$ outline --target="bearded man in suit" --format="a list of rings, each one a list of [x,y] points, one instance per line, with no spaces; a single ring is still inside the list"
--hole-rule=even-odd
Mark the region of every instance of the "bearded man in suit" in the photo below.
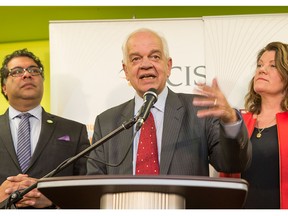
[[[2,64],[1,71],[1,81],[2,93],[9,103],[9,107],[5,113],[0,116],[0,183],[2,184],[0,188],[0,201],[4,200],[13,192],[28,187],[32,184],[36,183],[38,179],[49,173],[53,170],[65,160],[79,153],[90,145],[87,132],[86,125],[48,113],[44,109],[40,104],[42,99],[44,89],[43,85],[44,81],[44,68],[39,58],[26,49],[15,50],[12,54],[6,56]],[[23,170],[20,165],[19,159],[17,155],[18,152],[17,145],[18,138],[17,133],[19,126],[20,118],[17,116],[22,113],[29,113],[30,131],[30,139],[31,149],[28,167]],[[15,205],[19,208],[46,208],[54,204],[35,188],[24,196],[24,198]],[[57,176],[86,175],[86,158],[81,158],[58,173]]]

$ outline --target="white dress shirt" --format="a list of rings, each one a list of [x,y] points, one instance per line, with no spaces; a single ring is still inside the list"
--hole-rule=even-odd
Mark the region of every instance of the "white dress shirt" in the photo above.
[[[42,118],[42,108],[40,105],[29,111],[27,112],[33,115],[29,118],[30,126],[31,132],[30,130],[31,138],[31,154],[33,155],[34,152],[40,135]],[[17,117],[21,112],[17,110],[10,106],[9,107],[9,120],[11,131],[11,133],[16,153],[17,153],[17,148],[18,138],[17,134],[19,125],[21,119]]]

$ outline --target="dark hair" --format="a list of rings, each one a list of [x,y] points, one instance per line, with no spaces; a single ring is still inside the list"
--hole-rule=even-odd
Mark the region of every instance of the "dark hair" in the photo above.
[[[25,48],[23,49],[14,51],[14,52],[6,56],[5,57],[0,70],[1,76],[1,91],[5,98],[8,100],[8,97],[4,94],[3,89],[3,87],[6,82],[7,78],[9,75],[9,71],[7,66],[8,64],[13,58],[18,57],[27,57],[31,59],[36,63],[39,68],[42,68],[43,73],[41,75],[43,78],[44,80],[44,68],[39,58]]]
[[[275,51],[275,65],[283,81],[284,85],[284,90],[283,88],[284,95],[283,99],[281,102],[281,107],[283,111],[287,111],[288,109],[288,44],[287,44],[280,42],[271,42],[262,49],[259,52],[257,56],[257,64],[264,52],[269,51]],[[245,97],[245,109],[253,113],[258,114],[261,112],[261,96],[254,91],[254,76],[250,82],[248,92]]]

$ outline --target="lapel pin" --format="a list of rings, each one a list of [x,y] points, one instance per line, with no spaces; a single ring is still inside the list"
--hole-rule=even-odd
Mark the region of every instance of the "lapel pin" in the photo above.
[[[49,119],[48,121],[47,119],[47,123],[52,124],[53,122],[53,121]]]

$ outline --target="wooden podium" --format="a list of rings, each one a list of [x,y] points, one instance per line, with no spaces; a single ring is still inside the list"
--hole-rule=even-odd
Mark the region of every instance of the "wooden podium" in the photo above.
[[[41,192],[55,204],[61,208],[66,209],[212,209],[237,209],[242,208],[246,199],[248,188],[248,184],[244,179],[185,176],[124,176],[98,175],[96,176],[54,177],[39,180],[37,188]]]

